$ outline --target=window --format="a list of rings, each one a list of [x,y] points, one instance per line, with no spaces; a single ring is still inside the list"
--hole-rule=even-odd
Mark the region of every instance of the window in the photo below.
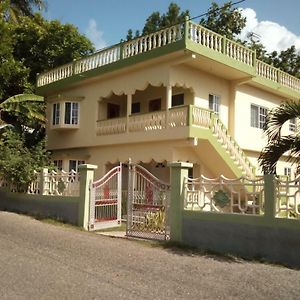
[[[251,127],[254,127],[262,129],[264,128],[267,114],[268,111],[267,108],[251,104]]]
[[[182,105],[184,105],[184,94],[179,94],[177,95],[173,95],[172,98],[172,107]]]
[[[52,125],[59,125],[63,122],[60,121],[60,113],[62,109],[62,115],[64,116],[63,123],[63,124],[70,125],[78,125],[79,123],[79,103],[77,102],[64,102],[60,103],[55,103],[53,104],[52,115]]]
[[[214,94],[209,94],[209,109],[213,110],[215,114],[217,114],[218,115],[220,111],[220,96],[212,95]]]
[[[57,170],[61,170],[60,171],[64,168],[62,168],[62,160],[55,160],[53,161],[55,168],[56,166]]]
[[[55,103],[53,104],[52,125],[58,125],[60,121],[60,103]]]
[[[74,125],[78,124],[78,118],[79,104],[76,102],[65,102],[65,114],[64,123],[66,124],[70,124]]]
[[[161,99],[153,99],[155,100],[150,100],[149,103],[149,112],[158,111],[162,110],[161,109]]]
[[[85,164],[85,161],[83,160],[69,160],[69,172],[71,172],[73,170],[77,172],[78,172],[78,166],[82,164]]]
[[[290,119],[289,126],[289,130],[293,132],[297,131],[296,130],[297,125],[296,124],[296,118],[292,118],[294,119]]]
[[[131,112],[132,114],[139,113],[140,113],[140,102],[134,102],[136,103],[132,103]]]
[[[285,167],[284,170],[284,175],[290,177],[291,177],[291,168],[289,167]]]

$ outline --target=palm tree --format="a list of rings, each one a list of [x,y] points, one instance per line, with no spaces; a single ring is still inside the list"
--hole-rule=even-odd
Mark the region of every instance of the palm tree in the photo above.
[[[297,171],[300,165],[300,134],[299,129],[296,128],[294,134],[283,136],[282,137],[281,130],[284,124],[288,121],[293,119],[300,118],[300,102],[298,101],[289,100],[289,101],[283,103],[278,107],[270,111],[267,116],[266,121],[266,125],[265,132],[268,138],[268,142],[266,147],[262,151],[259,157],[259,163],[263,170],[264,174],[276,174],[276,166],[278,161],[282,155],[287,154],[287,161],[297,164]]]
[[[36,9],[41,10],[46,6],[44,0],[7,0],[5,4],[5,19],[17,23],[20,16],[33,16],[33,14],[34,8],[38,8]]]
[[[35,122],[39,123],[43,127],[45,126],[44,103],[44,97],[32,94],[21,94],[10,97],[0,104],[0,120],[7,123],[7,118],[8,120],[11,116],[13,119],[17,119],[21,118],[24,122],[28,121],[28,123]],[[27,125],[26,123],[22,125]]]

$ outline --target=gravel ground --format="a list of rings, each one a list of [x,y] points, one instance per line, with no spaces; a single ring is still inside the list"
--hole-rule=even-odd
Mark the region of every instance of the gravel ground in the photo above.
[[[194,254],[190,251],[183,251],[173,248],[165,248],[150,243],[110,237],[84,232],[73,228],[53,225],[38,221],[28,217],[0,211],[0,299],[257,299],[300,299],[300,271],[290,269],[283,267],[216,256]]]

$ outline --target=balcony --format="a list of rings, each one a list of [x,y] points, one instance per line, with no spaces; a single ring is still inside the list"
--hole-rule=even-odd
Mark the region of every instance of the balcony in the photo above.
[[[233,138],[229,135],[226,127],[216,115],[210,110],[192,105],[185,106],[181,106],[169,109],[168,111],[158,111],[149,113],[132,115],[127,117],[102,120],[97,121],[97,130],[96,134],[99,136],[109,136],[120,134],[126,134],[130,135],[138,132],[149,133],[159,133],[172,134],[171,130],[177,130],[175,132],[182,128],[188,128],[188,136],[185,138],[192,138],[199,137],[205,139],[211,134],[211,137],[216,139],[218,144],[222,147],[233,160],[237,166],[243,170],[243,174],[252,177],[255,172],[254,168],[242,150]]]
[[[97,69],[109,71],[113,67],[116,69],[123,67],[127,64],[135,64],[136,60],[131,59],[138,56],[141,60],[151,58],[151,54],[145,58],[141,55],[156,51],[157,55],[162,55],[166,53],[167,49],[170,51],[185,50],[186,49],[210,58],[232,68],[237,68],[241,70],[245,70],[254,77],[254,82],[264,85],[273,89],[281,88],[286,89],[287,93],[291,92],[298,96],[300,92],[300,79],[299,79],[256,59],[255,52],[246,47],[190,21],[186,21],[184,24],[180,24],[125,42],[109,47],[89,56],[38,75],[37,82],[37,87],[41,89],[43,87],[70,78],[78,80],[83,80],[80,74],[87,72],[85,78],[89,76],[94,76],[94,72],[88,72]]]

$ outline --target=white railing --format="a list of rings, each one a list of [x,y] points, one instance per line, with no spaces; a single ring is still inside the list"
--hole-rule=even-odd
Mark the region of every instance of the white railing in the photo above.
[[[11,185],[1,178],[0,181],[0,187],[4,187],[8,189],[12,192],[21,192],[29,194],[36,194],[58,196],[79,196],[79,173],[72,170],[71,172],[57,171],[59,172],[52,171],[48,171],[48,169],[44,169],[40,172],[34,171],[34,178],[31,182],[26,189],[21,189],[16,186]]]
[[[297,78],[270,65],[259,60],[256,60],[256,74],[264,78],[280,84],[284,86],[297,91],[300,92],[300,79]]]
[[[288,180],[288,178],[284,180],[277,178],[275,181],[275,186],[276,208],[276,217],[281,218],[300,219],[300,176],[299,176],[293,180]]]
[[[125,118],[115,118],[104,120],[97,121],[97,135],[101,135],[120,134],[126,132],[127,122],[126,116]]]
[[[223,42],[224,37],[200,25],[190,22],[189,23],[189,38],[194,42],[218,52],[222,52]]]
[[[179,24],[150,34],[145,36],[140,37],[130,41],[124,43],[123,48],[123,58],[131,57],[141,53],[147,52],[153,49],[159,48],[164,46],[175,42],[182,39],[183,34],[182,31],[182,25]]]
[[[188,111],[188,106],[183,106],[181,107],[177,107],[169,110],[168,113],[168,127],[183,127],[188,125],[188,119],[187,121]]]
[[[254,65],[254,60],[255,52],[249,48],[245,47],[240,44],[225,38],[225,42],[226,44],[225,48],[225,52],[224,54],[234,59],[247,65],[252,66]]]
[[[253,177],[255,173],[254,168],[243,151],[238,145],[235,141],[228,133],[227,129],[220,119],[216,117],[214,117],[211,130],[212,130],[213,134],[215,134],[220,143],[225,147],[229,154],[232,158],[238,165],[242,167],[242,171],[246,177]]]
[[[192,122],[193,126],[197,126],[206,128],[210,128],[211,124],[211,120],[213,112],[211,110],[207,110],[199,107],[193,106],[192,109]]]
[[[131,115],[129,119],[129,131],[132,132],[146,131],[159,130],[164,129],[166,124],[166,115],[165,111],[156,111],[158,112],[154,112],[145,114]]]
[[[119,60],[120,58],[120,45],[118,45],[103,50],[92,55],[81,59],[75,62],[74,65],[74,74],[78,74],[109,64]]]
[[[211,179],[207,178],[202,175],[201,177],[195,179],[185,178],[184,183],[184,210],[200,211],[220,213],[250,214],[253,215],[262,215],[264,210],[264,182],[262,178],[256,179],[250,179],[243,177],[235,179],[229,179],[221,175],[219,178]]]

